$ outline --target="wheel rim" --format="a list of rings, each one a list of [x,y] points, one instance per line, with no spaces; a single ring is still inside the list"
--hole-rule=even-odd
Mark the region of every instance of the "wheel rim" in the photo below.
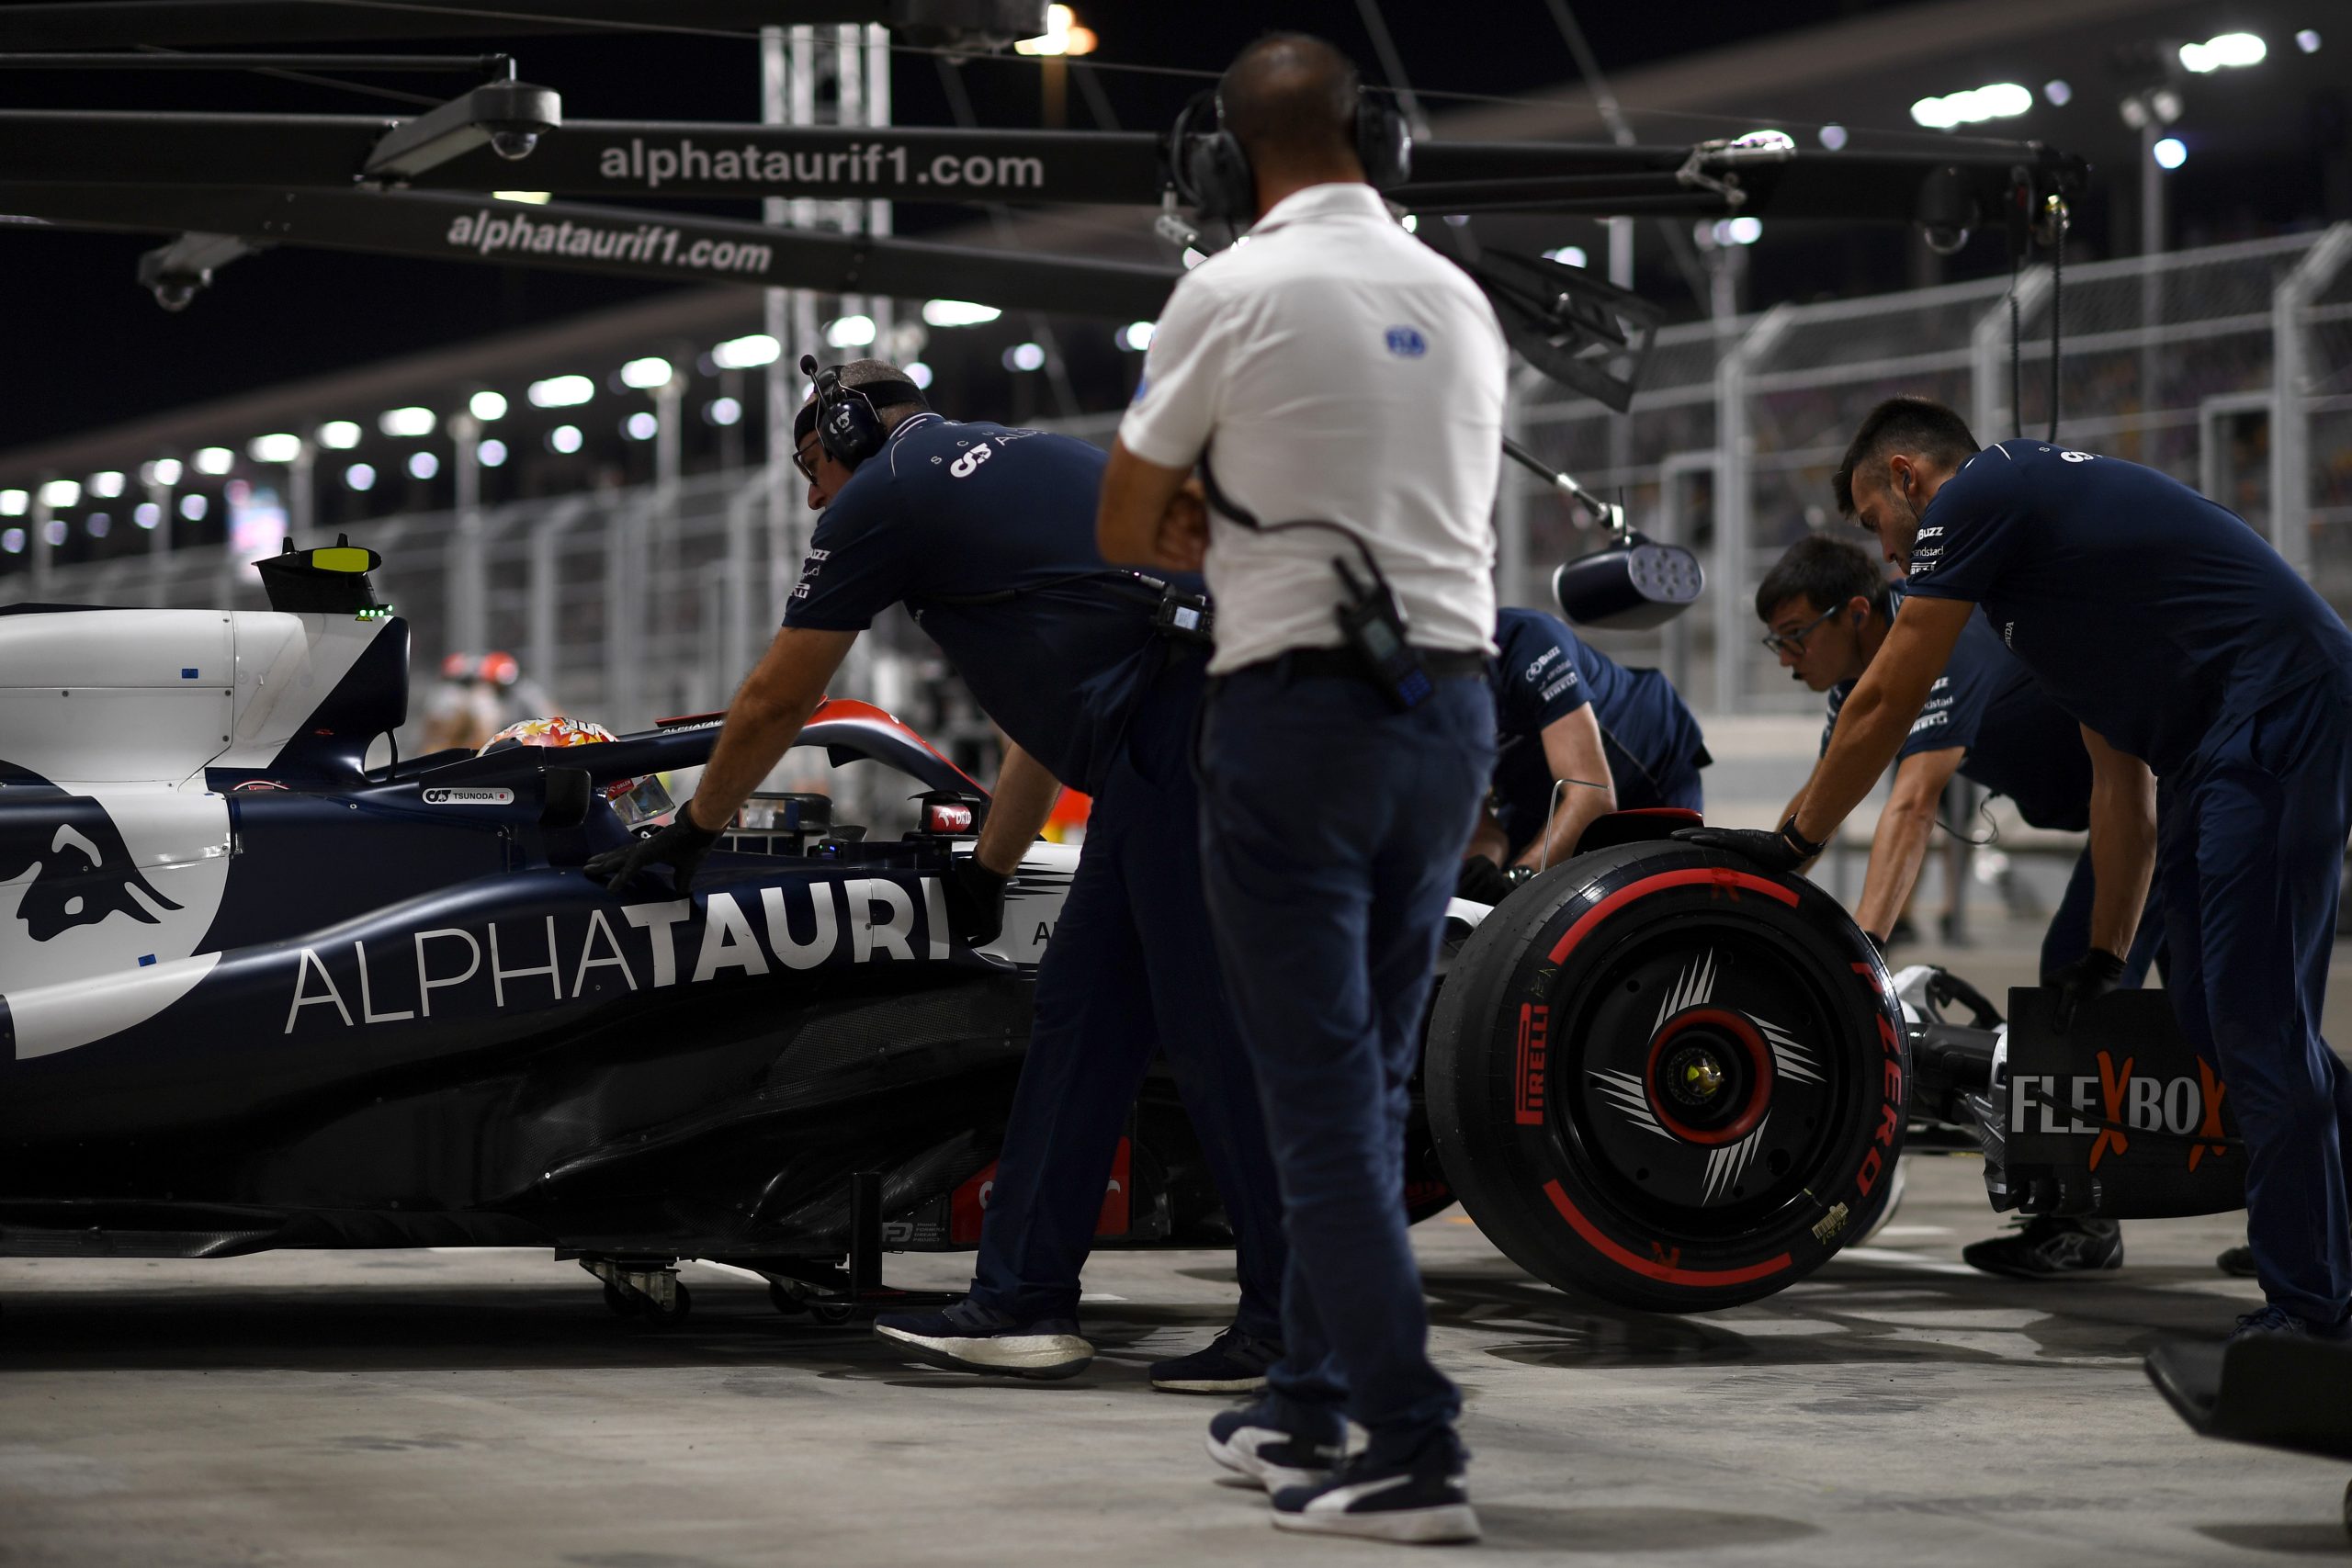
[[[1701,1241],[1733,1240],[1761,1228],[1790,1205],[1820,1206],[1807,1190],[1831,1144],[1854,1113],[1855,1076],[1838,1043],[1837,1010],[1812,973],[1818,961],[1760,923],[1717,923],[1695,937],[1668,909],[1626,920],[1589,962],[1573,993],[1555,993],[1551,1036],[1572,1048],[1549,1053],[1544,1122],[1593,1179],[1595,1198],[1646,1234]]]

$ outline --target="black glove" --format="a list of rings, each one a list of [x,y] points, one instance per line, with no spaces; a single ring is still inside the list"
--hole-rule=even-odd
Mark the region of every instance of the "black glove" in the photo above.
[[[968,946],[980,947],[995,940],[1002,931],[1010,876],[989,870],[973,855],[956,860],[944,881],[943,891],[950,934]]]
[[[2086,1002],[2119,988],[2125,971],[2124,960],[2103,949],[2091,948],[2077,959],[2042,976],[2044,987],[2055,990],[2055,1021],[2061,1030],[2071,1031],[2079,1008]]]
[[[682,804],[670,823],[652,834],[588,859],[583,869],[591,879],[607,884],[616,893],[624,893],[655,864],[670,866],[675,894],[684,897],[702,862],[722,834],[695,826]]]
[[[1463,861],[1457,878],[1455,896],[1464,899],[1491,906],[1499,905],[1531,874],[1526,868],[1504,869],[1486,855],[1473,855]]]
[[[1674,839],[1738,854],[1769,872],[1793,875],[1801,865],[1820,854],[1826,846],[1805,840],[1796,832],[1793,816],[1775,830],[1699,828],[1679,829],[1672,835]]]

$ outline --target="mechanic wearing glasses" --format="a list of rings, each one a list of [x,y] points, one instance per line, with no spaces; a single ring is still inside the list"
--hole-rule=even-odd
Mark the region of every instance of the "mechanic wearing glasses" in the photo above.
[[[2029,826],[2078,833],[2089,827],[2092,771],[2077,724],[2058,707],[1980,616],[1970,617],[1898,750],[1892,793],[1877,822],[1856,922],[1883,947],[1917,878],[1946,784],[1955,773],[2011,801]],[[1763,640],[1793,679],[1828,695],[1821,750],[1827,751],[1841,707],[1887,637],[1900,594],[1862,546],[1813,534],[1794,544],[1765,577],[1755,596],[1758,615],[1772,631]],[[2120,1223],[2104,1218],[2035,1215],[2019,1231],[1964,1247],[1962,1258],[1988,1273],[2042,1278],[2120,1268],[2123,1254]],[[2089,950],[2095,876],[2092,855],[2084,851],[2045,933],[2039,959],[2042,984],[2052,984]],[[2139,987],[2162,942],[2161,899],[2152,894],[2124,964],[2120,986]]]
[[[1667,807],[1701,810],[1704,795],[1699,770],[1711,762],[1695,719],[1660,671],[1623,667],[1585,643],[1557,617],[1529,609],[1503,608],[1498,615],[1495,637],[1499,651],[1490,672],[1498,716],[1497,760],[1486,807],[1456,881],[1457,897],[1497,905],[1521,881],[1570,857],[1590,821],[1612,810]]]
[[[2163,883],[2169,987],[2184,1033],[2226,1078],[2245,1137],[2249,1244],[2267,1305],[2239,1319],[2237,1331],[2342,1339],[2352,1334],[2352,1200],[2347,1200],[2345,1140],[2352,1126],[2352,1075],[2318,1034],[2352,805],[2352,634],[2326,604],[2239,517],[2160,472],[2102,456],[2020,438],[1979,451],[1959,414],[1926,399],[1894,398],[1866,417],[1834,480],[1838,505],[1877,534],[1886,560],[1907,564],[1910,595],[1842,708],[1831,744],[1798,807],[1777,831],[1689,829],[1683,835],[1788,871],[1815,853],[1895,755],[1981,603],[2001,638],[2081,728],[2091,759],[2090,852],[2096,871],[2090,951],[2057,976],[2059,1019],[2120,981],[2152,866]]]
[[[1271,1371],[1269,1397],[1211,1422],[1211,1455],[1271,1487],[1277,1527],[1403,1540],[1474,1539],[1454,1385],[1430,1362],[1422,1287],[1406,1227],[1402,1173],[1408,1093],[1444,911],[1492,765],[1495,713],[1484,670],[1494,621],[1490,513],[1498,483],[1507,354],[1494,311],[1468,276],[1404,232],[1367,179],[1396,177],[1406,138],[1391,108],[1361,98],[1353,67],[1319,39],[1275,33],[1250,46],[1221,79],[1219,135],[1202,138],[1190,166],[1226,209],[1257,220],[1250,239],[1184,275],[1162,314],[1105,476],[1097,535],[1107,559],[1206,570],[1218,606],[1211,694],[1199,742],[1204,871],[1219,950],[1257,1069],[1281,1179],[1292,1264],[1284,1288],[1285,1357]],[[1347,1417],[1369,1429],[1368,1448],[1341,1466]],[[1216,516],[1183,499],[1197,463]]]
[[[863,359],[838,368],[853,434],[836,440],[839,402],[804,405],[795,424],[796,456],[821,516],[777,637],[735,697],[696,795],[662,833],[590,862],[589,872],[623,885],[647,865],[672,864],[680,894],[725,825],[795,739],[857,636],[888,605],[904,603],[1011,739],[974,856],[958,863],[945,887],[956,937],[979,946],[999,934],[1008,883],[1066,783],[1095,797],[1080,860],[1037,977],[1034,1026],[988,1204],[972,1292],[944,1313],[879,1316],[876,1334],[933,1365],[1036,1378],[1074,1376],[1093,1356],[1077,1324],[1080,1284],[1120,1135],[1156,1046],[1165,1048],[1236,1235],[1241,1302],[1236,1323],[1206,1348],[1151,1368],[1155,1387],[1222,1393],[1256,1389],[1280,1349],[1283,1250],[1276,1185],[1251,1074],[1208,940],[1188,740],[1205,676],[1202,650],[1155,630],[1159,592],[1102,562],[1092,535],[1103,453],[1069,436],[942,418],[893,367]]]

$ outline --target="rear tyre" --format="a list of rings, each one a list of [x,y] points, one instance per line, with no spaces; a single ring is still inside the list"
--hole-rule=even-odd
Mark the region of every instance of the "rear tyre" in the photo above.
[[[1764,1297],[1811,1273],[1883,1204],[1903,1142],[1909,1039],[1883,961],[1834,900],[1805,880],[1767,876],[1736,856],[1679,842],[1647,840],[1580,856],[1530,884],[1473,933],[1449,973],[1430,1025],[1424,1072],[1431,1127],[1447,1179],[1471,1216],[1512,1260],[1551,1284],[1637,1309],[1680,1312],[1717,1309]]]

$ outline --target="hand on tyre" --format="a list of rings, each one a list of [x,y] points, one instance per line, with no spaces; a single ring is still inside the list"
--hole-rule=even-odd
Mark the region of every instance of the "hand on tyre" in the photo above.
[[[656,864],[671,868],[673,889],[680,897],[687,895],[702,861],[722,836],[719,832],[703,829],[694,823],[685,806],[680,806],[671,822],[651,835],[592,857],[583,868],[589,878],[607,884],[615,892],[623,893]]]
[[[2123,959],[2103,949],[2091,948],[2077,959],[2044,976],[2044,987],[2055,990],[2054,1020],[2061,1030],[2070,1032],[2081,1005],[2120,987],[2126,968]]]
[[[950,932],[956,940],[975,948],[994,941],[1002,931],[1010,876],[989,870],[973,855],[956,860],[944,879],[943,890]]]
[[[1792,819],[1773,830],[1724,829],[1705,827],[1678,829],[1672,836],[1677,840],[1738,854],[1771,873],[1793,875],[1803,864],[1820,853],[1823,846],[1807,842],[1796,835]]]
[[[1457,875],[1455,896],[1464,899],[1491,906],[1499,905],[1531,874],[1525,868],[1504,869],[1486,855],[1472,855],[1464,861]]]

